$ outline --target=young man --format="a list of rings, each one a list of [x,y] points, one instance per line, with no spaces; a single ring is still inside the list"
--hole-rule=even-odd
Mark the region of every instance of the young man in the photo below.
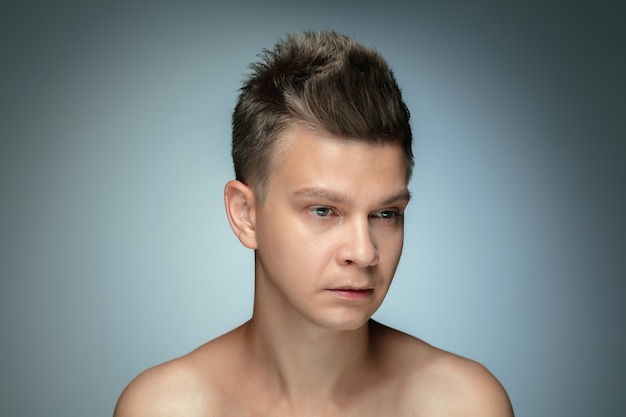
[[[513,415],[507,395],[496,379],[482,365],[435,348],[420,340],[371,320],[390,286],[403,247],[403,214],[411,196],[407,187],[413,164],[409,115],[391,70],[377,53],[340,34],[330,31],[290,35],[265,54],[243,87],[233,117],[233,155],[236,178],[225,186],[225,205],[231,227],[243,245],[255,252],[255,298],[252,318],[247,323],[180,358],[148,370],[136,378],[121,395],[115,411],[115,417],[164,416],[359,416],[457,416],[504,417]]]

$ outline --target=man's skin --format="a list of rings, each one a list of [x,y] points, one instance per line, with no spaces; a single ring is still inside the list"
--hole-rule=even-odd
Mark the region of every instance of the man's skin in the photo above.
[[[513,415],[508,397],[500,384],[482,365],[435,348],[416,338],[374,322],[371,317],[383,301],[393,277],[402,250],[405,209],[409,201],[405,156],[400,144],[373,145],[353,140],[338,139],[293,125],[276,152],[264,202],[259,201],[251,188],[238,181],[230,181],[225,187],[225,204],[231,227],[243,245],[255,251],[255,299],[252,317],[247,323],[180,358],[148,370],[136,378],[122,393],[114,417],[163,416],[324,416],[328,417],[419,416],[507,417]]]

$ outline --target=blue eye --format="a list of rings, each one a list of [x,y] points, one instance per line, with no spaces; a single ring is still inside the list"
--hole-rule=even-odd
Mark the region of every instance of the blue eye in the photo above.
[[[315,207],[311,209],[311,212],[315,215],[320,217],[324,217],[328,216],[332,213],[332,209],[331,209],[327,207]]]
[[[377,213],[376,216],[383,219],[392,219],[398,216],[400,214],[396,211],[390,210],[386,210]]]

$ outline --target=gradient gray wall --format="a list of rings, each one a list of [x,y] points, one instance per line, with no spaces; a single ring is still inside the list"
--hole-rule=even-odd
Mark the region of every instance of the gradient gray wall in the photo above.
[[[404,255],[389,296],[376,318],[438,346],[483,362],[507,387],[518,416],[551,417],[626,415],[624,316],[626,233],[625,163],[624,7],[616,3],[535,2],[410,2],[389,0],[349,7],[339,2],[228,2],[228,6],[193,3],[79,2],[72,4],[20,2],[18,6],[2,6],[0,204],[0,416],[109,416],[123,387],[141,370],[186,352],[247,320],[252,310],[252,253],[241,247],[228,228],[222,201],[223,184],[232,177],[229,153],[229,117],[247,64],[289,30],[335,28],[375,47],[392,63],[414,117],[416,162]]]

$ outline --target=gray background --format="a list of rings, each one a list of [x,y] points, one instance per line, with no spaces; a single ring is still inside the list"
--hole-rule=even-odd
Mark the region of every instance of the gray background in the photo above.
[[[391,63],[414,116],[416,171],[410,187],[415,197],[407,213],[405,253],[389,296],[375,318],[438,346],[483,362],[507,387],[518,416],[616,416],[626,414],[624,308],[626,235],[624,181],[626,177],[625,112],[624,7],[618,2],[398,2],[389,0],[348,5],[341,2],[228,2],[228,6],[197,2],[145,3],[130,2],[22,3],[1,5],[0,292],[0,416],[109,416],[123,387],[141,370],[186,352],[245,321],[252,311],[252,253],[241,246],[228,229],[222,201],[223,184],[232,177],[229,152],[230,114],[247,65],[263,47],[269,47],[288,30],[334,28],[376,47]]]

